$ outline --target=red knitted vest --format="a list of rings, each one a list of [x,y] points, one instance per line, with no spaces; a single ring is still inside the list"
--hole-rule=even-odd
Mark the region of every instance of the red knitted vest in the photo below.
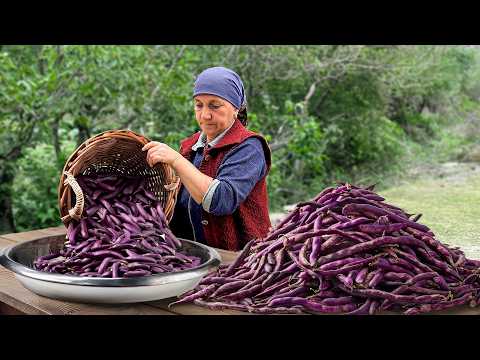
[[[254,187],[245,200],[232,215],[216,216],[202,210],[202,221],[205,238],[209,246],[234,251],[240,250],[250,239],[265,237],[271,226],[269,217],[266,178],[271,166],[271,154],[266,140],[261,136],[245,128],[237,119],[221,140],[213,147],[209,149],[204,149],[204,156],[199,168],[201,172],[215,179],[217,172],[226,154],[236,146],[252,136],[258,138],[262,143],[266,159],[267,173]],[[199,139],[200,131],[190,137],[181,141],[180,153],[191,162],[195,153],[191,148]]]

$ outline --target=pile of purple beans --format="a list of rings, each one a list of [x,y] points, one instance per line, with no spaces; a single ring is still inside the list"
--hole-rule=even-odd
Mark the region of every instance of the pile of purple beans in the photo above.
[[[388,311],[416,314],[444,309],[467,304],[475,308],[480,301],[480,261],[467,259],[462,250],[440,243],[427,226],[417,223],[421,216],[407,214],[400,208],[386,203],[383,198],[373,191],[373,186],[362,188],[347,184],[341,184],[336,187],[327,188],[311,201],[300,203],[264,238],[250,241],[232,264],[220,266],[217,270],[207,275],[195,289],[181,296],[179,300],[171,304],[190,302],[213,309],[230,309],[255,313],[312,313],[371,314]]]
[[[85,204],[84,214],[80,221],[73,220],[69,223],[67,231],[67,240],[63,249],[58,252],[39,257],[34,262],[34,269],[55,273],[88,277],[123,278],[146,276],[159,273],[173,272],[197,267],[201,262],[200,258],[183,254],[179,251],[181,243],[170,230],[160,202],[146,187],[146,182],[140,178],[121,176],[98,177],[94,176],[79,176],[77,180],[84,194]]]

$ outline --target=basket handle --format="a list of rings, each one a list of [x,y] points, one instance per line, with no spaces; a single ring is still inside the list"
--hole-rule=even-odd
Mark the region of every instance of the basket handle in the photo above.
[[[67,215],[63,216],[61,220],[65,223],[73,219],[79,221],[83,212],[84,204],[84,198],[83,191],[74,177],[70,172],[67,171],[63,173],[67,176],[64,182],[64,185],[69,185],[73,190],[76,196],[76,203],[74,208],[70,209]]]
[[[171,191],[176,190],[180,183],[180,178],[179,176],[175,176],[175,181],[169,184],[165,184],[164,187],[166,190]]]

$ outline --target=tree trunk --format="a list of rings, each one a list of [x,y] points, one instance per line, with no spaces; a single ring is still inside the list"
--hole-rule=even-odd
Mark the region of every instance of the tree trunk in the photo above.
[[[54,146],[56,157],[57,163],[60,163],[61,150],[58,132],[59,128],[60,117],[56,117],[53,122],[52,125],[52,133]]]
[[[31,123],[30,128],[25,127],[12,148],[4,155],[0,153],[0,233],[7,233],[16,232],[16,228],[13,213],[12,188],[16,173],[16,161],[21,157],[23,148],[29,144],[31,145],[31,139],[34,132],[36,118],[32,118],[27,121],[27,123]]]
[[[13,216],[12,205],[12,201],[11,196],[6,196],[0,199],[0,234],[12,233],[16,232]]]
[[[85,126],[79,125],[77,125],[78,133],[77,147],[78,146],[79,146],[84,142],[91,137],[89,128]]]
[[[11,192],[14,178],[13,173],[5,162],[0,162],[0,234],[5,233],[11,233],[16,231],[13,215],[12,204],[12,196]]]

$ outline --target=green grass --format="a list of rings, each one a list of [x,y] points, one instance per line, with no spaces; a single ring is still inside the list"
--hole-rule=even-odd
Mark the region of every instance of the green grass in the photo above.
[[[480,176],[476,175],[462,180],[453,182],[448,180],[436,179],[423,179],[378,192],[385,198],[387,203],[400,207],[407,213],[423,214],[419,222],[428,226],[435,233],[438,240],[452,246],[459,246],[466,253],[467,257],[480,259]]]

